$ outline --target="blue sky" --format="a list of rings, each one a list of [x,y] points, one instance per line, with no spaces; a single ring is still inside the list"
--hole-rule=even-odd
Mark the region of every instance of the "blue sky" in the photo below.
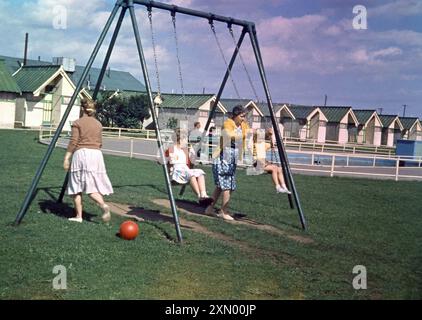
[[[402,115],[403,104],[407,105],[406,116],[422,116],[422,89],[420,85],[422,76],[422,1],[412,0],[369,1],[332,0],[176,0],[169,3],[255,22],[273,101],[313,105],[324,104],[324,94],[328,95],[328,105],[350,105],[355,108],[383,109],[383,113]],[[25,31],[30,33],[29,48],[30,59],[40,56],[42,60],[50,61],[55,56],[74,57],[81,66],[86,62],[115,2],[106,0],[49,0],[15,1],[0,0],[0,54],[21,57],[23,53]],[[185,91],[193,93],[216,92],[224,74],[225,65],[206,20],[178,15],[177,24]],[[171,19],[167,12],[154,11],[153,17],[157,48],[161,87],[164,92],[180,92]],[[111,59],[111,68],[129,71],[137,77],[141,77],[140,67],[130,23],[127,15]],[[137,6],[137,15],[153,88],[156,84],[148,20],[143,6]],[[243,56],[260,99],[265,99],[248,38],[242,47]],[[239,60],[232,73],[242,98],[254,98],[252,91]],[[233,43],[224,24],[216,24],[216,29],[227,60],[233,51]],[[357,5],[363,5],[367,10],[367,30],[354,30],[352,23],[355,15],[352,8]],[[57,29],[52,26],[57,14],[57,4],[66,10],[66,29]],[[238,97],[229,82],[223,95],[227,97]],[[106,48],[104,45],[95,64],[100,65]],[[240,30],[235,28],[235,33],[239,36]]]

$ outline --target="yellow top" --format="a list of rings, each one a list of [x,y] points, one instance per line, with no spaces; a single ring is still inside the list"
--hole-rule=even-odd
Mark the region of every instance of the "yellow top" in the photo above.
[[[246,122],[242,122],[240,126],[241,130],[241,135],[236,129],[238,128],[235,123],[233,119],[229,118],[224,123],[222,129],[220,140],[220,144],[213,153],[213,158],[218,157],[221,153],[222,150],[226,147],[231,147],[238,141],[242,138],[242,144],[244,150],[246,146],[246,136],[249,126]],[[241,152],[239,157],[242,157],[243,152]]]

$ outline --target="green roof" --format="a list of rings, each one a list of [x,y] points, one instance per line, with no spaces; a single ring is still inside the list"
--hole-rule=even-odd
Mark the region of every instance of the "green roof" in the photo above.
[[[15,73],[21,66],[23,64],[23,60],[22,58],[18,58],[0,55],[0,59],[4,60],[5,64],[7,68],[11,74]],[[32,65],[30,66],[39,65],[50,65],[53,63],[42,61],[27,59],[27,66]]]
[[[317,108],[315,107],[299,105],[295,105],[289,104],[288,106],[290,110],[297,120],[298,119],[305,119]]]
[[[361,124],[365,124],[372,116],[376,111],[374,110],[353,110],[355,115],[358,120],[359,123]]]
[[[22,92],[34,92],[52,76],[59,70],[60,66],[54,65],[49,66],[24,66],[13,76],[18,85],[21,89]]]
[[[13,78],[11,74],[8,70],[4,63],[4,60],[0,60],[0,92],[16,93],[20,94],[20,89],[16,82]]]
[[[141,91],[145,92],[145,86],[138,80],[128,72],[125,71],[107,70],[103,78],[101,85],[106,90],[116,90],[118,89],[122,91]],[[86,87],[88,79],[90,82],[90,87],[95,88],[96,83],[98,79],[101,69],[92,67],[89,72],[84,85]],[[80,79],[84,70],[85,66],[75,66],[75,72],[70,74],[71,79],[76,85]]]
[[[350,111],[351,107],[349,106],[327,106],[329,107],[323,106],[318,106],[326,117],[328,122],[340,122],[343,117]]]
[[[259,102],[261,103],[257,103],[257,105],[261,111],[264,115],[266,117],[270,117],[270,113],[268,107],[268,103],[266,102]],[[273,107],[274,113],[276,113],[282,108],[285,103],[273,103]]]
[[[383,126],[383,128],[386,128],[390,126],[392,122],[396,119],[397,115],[379,115],[379,117]]]
[[[415,117],[399,117],[400,120],[405,130],[410,130],[415,123],[415,122],[419,121],[419,119]]]
[[[252,100],[248,99],[220,99],[221,104],[225,107],[228,112],[231,112],[233,108],[237,105],[241,105],[243,108]]]
[[[106,90],[116,90],[118,89],[122,91],[145,91],[145,86],[138,80],[128,72],[124,71],[111,70],[106,70],[102,83],[102,87]],[[3,56],[0,55],[0,59],[4,59],[6,66],[11,74],[18,70],[23,62],[22,58]],[[90,82],[90,88],[94,89],[101,69],[100,68],[92,67],[89,72],[87,79],[83,85],[86,87],[88,79]],[[84,70],[85,66],[75,65],[75,73],[67,72],[69,76],[76,86]],[[27,66],[52,66],[51,62],[27,59]]]
[[[212,94],[174,94],[162,93],[163,102],[161,106],[164,110],[169,109],[197,109],[206,102],[215,96]]]

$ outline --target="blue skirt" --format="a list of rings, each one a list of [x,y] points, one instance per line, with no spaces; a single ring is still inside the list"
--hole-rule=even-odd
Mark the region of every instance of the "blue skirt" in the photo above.
[[[213,161],[212,170],[215,184],[219,189],[224,190],[229,190],[233,191],[237,188],[235,175],[236,171],[237,164],[238,150],[231,148],[226,148],[224,153],[218,157]]]

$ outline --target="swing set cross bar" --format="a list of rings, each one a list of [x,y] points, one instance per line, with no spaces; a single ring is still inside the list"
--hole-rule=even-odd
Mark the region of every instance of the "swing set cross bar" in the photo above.
[[[204,18],[210,21],[212,20],[226,23],[230,26],[235,25],[246,27],[254,25],[254,23],[249,21],[241,20],[230,17],[228,17],[191,9],[168,4],[154,1],[138,0],[127,0],[123,2],[125,2],[129,5],[131,3],[147,6],[145,7],[150,8],[156,8],[166,10],[172,13],[177,13],[184,14],[197,17]]]

